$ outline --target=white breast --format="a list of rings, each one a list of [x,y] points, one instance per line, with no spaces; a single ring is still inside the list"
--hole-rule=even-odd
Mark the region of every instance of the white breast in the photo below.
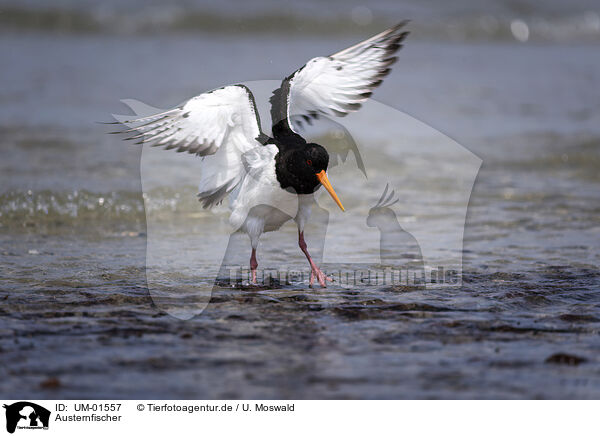
[[[263,232],[274,231],[280,228],[284,223],[298,215],[299,207],[299,196],[295,194],[282,189],[276,177],[274,158],[278,151],[276,145],[270,144],[243,155],[247,172],[239,188],[233,193],[230,205],[231,210],[230,223],[234,229],[248,233],[253,243]]]

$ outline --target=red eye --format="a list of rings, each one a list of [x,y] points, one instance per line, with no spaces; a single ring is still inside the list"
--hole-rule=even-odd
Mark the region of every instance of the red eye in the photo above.
[[[313,165],[312,164],[312,162],[310,159],[306,161],[309,166]]]

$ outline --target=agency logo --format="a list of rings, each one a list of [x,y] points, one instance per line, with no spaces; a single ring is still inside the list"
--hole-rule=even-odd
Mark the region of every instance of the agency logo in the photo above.
[[[6,428],[9,433],[14,433],[16,429],[48,429],[50,416],[51,412],[43,407],[31,402],[22,401],[7,405],[2,406],[6,409]]]

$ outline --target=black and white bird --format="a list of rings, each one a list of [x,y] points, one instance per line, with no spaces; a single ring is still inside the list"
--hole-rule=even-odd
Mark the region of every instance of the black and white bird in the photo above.
[[[228,196],[231,211],[230,222],[234,229],[248,234],[251,244],[250,269],[255,284],[257,266],[256,251],[261,233],[277,230],[292,217],[298,226],[298,244],[310,264],[311,271],[310,286],[316,279],[323,288],[329,279],[312,260],[304,239],[304,228],[311,211],[313,193],[323,185],[343,212],[343,206],[327,177],[329,155],[323,146],[308,142],[300,136],[296,120],[318,119],[320,115],[331,116],[344,116],[359,109],[390,71],[390,67],[396,60],[395,55],[408,33],[404,29],[406,22],[402,22],[364,41],[330,56],[313,58],[283,81],[271,98],[272,138],[263,133],[253,94],[245,85],[230,85],[198,95],[176,108],[149,116],[124,121],[129,128],[125,130],[141,143],[205,157],[199,163],[200,179],[198,196],[205,209],[220,203]]]

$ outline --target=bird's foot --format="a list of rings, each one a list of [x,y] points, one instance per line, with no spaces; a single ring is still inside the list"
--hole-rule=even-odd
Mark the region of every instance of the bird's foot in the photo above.
[[[259,284],[257,282],[257,273],[255,269],[254,268],[251,272],[251,284],[255,285]]]
[[[310,280],[308,285],[312,287],[315,279],[316,278],[321,286],[321,287],[326,288],[326,282],[329,281],[333,281],[333,279],[324,274],[318,267],[314,266],[311,270],[311,275]]]

